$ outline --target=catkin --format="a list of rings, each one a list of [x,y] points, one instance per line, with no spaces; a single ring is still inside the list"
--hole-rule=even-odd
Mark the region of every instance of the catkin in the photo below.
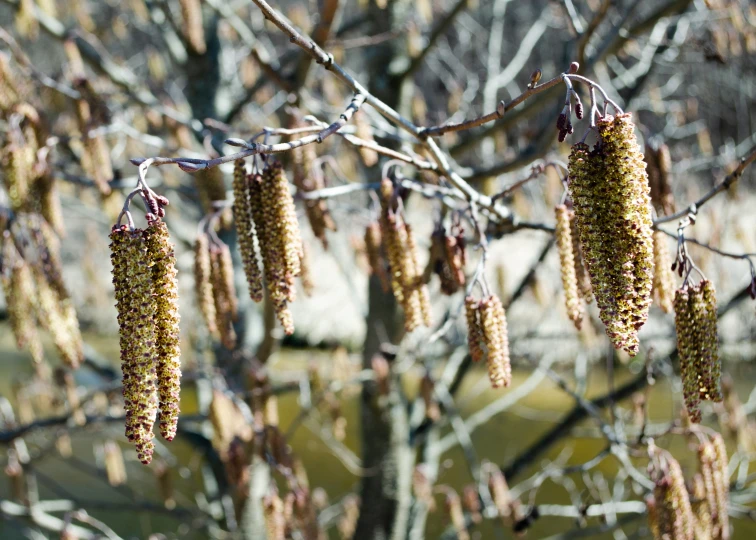
[[[672,262],[666,242],[664,233],[658,231],[653,234],[654,252],[654,268],[653,291],[655,300],[661,309],[666,313],[671,313],[674,308],[673,304],[674,300],[674,276],[671,268]]]
[[[156,369],[155,362],[155,329],[153,323],[156,309],[149,258],[142,230],[129,231],[125,226],[120,227],[114,226],[111,235],[111,256],[119,326],[121,357],[123,376],[123,391],[126,413],[126,437],[135,444],[140,461],[147,464],[151,461],[154,448],[152,429],[157,413]]]
[[[180,384],[181,372],[179,335],[178,290],[176,263],[173,244],[169,240],[169,235],[165,222],[157,221],[151,223],[146,232],[148,253],[152,264],[152,277],[155,299],[155,345],[157,360],[157,371],[161,435],[170,442],[175,436],[178,422],[180,399]]]
[[[729,526],[728,504],[729,502],[729,487],[728,458],[725,444],[721,435],[717,433],[711,439],[714,451],[714,460],[712,466],[717,520],[716,524],[715,537],[724,540],[728,539],[730,535]]]
[[[633,124],[628,113],[613,117],[607,117],[598,123],[599,141],[592,152],[583,142],[573,146],[569,164],[570,180],[570,191],[574,205],[580,242],[587,264],[601,319],[614,346],[634,355],[639,351],[638,331],[647,320],[654,266],[649,191],[643,158],[635,137]]]
[[[237,160],[234,165],[233,184],[234,197],[233,212],[237,232],[238,242],[244,270],[247,280],[250,297],[256,302],[261,302],[263,298],[263,289],[262,274],[259,267],[257,257],[255,224],[252,218],[250,203],[248,199],[248,190],[246,186],[247,177],[243,160]]]
[[[219,336],[216,321],[217,316],[215,308],[213,289],[212,283],[210,278],[211,272],[211,264],[209,246],[209,239],[207,234],[200,233],[195,241],[194,247],[195,257],[194,264],[195,286],[195,295],[204,321],[211,336],[218,338]]]
[[[722,401],[720,380],[721,376],[721,361],[718,354],[716,301],[713,284],[707,280],[703,280],[696,286],[687,286],[676,291],[674,303],[678,351],[685,403],[692,422],[700,422],[700,414],[697,406],[701,400]]]
[[[583,306],[579,295],[572,236],[571,237],[570,217],[571,211],[564,205],[558,205],[555,210],[556,214],[556,241],[559,255],[561,278],[565,296],[565,305],[568,317],[579,331],[581,327],[583,318]]]
[[[295,278],[301,275],[301,260],[303,256],[303,247],[293,199],[289,190],[289,184],[280,162],[272,162],[267,165],[262,175],[256,174],[248,176],[248,186],[252,217],[257,231],[265,274],[265,279],[273,306],[286,334],[291,335],[294,331],[293,319],[287,303],[294,301],[296,295]]]
[[[183,34],[193,53],[200,55],[206,53],[206,46],[203,23],[201,0],[179,0],[183,22]]]
[[[230,350],[235,347],[237,338],[233,323],[236,313],[235,309],[236,303],[235,290],[233,284],[233,270],[228,245],[212,243],[210,247],[210,280],[212,284],[212,289],[216,318],[216,323],[223,346]]]
[[[364,236],[365,247],[367,254],[370,267],[370,273],[378,278],[385,293],[391,290],[391,285],[382,253],[382,239],[380,225],[376,222],[371,222],[366,228]]]
[[[690,500],[679,463],[670,456],[665,458],[666,470],[658,471],[658,477],[655,482],[654,496],[655,502],[655,512],[650,516],[650,520],[655,538],[661,540],[665,539],[674,540],[694,540],[694,519]]]
[[[478,362],[484,358],[484,352],[481,345],[483,341],[483,332],[480,321],[479,312],[479,302],[469,295],[465,300],[466,319],[468,330],[468,346],[471,357],[474,362]]]
[[[483,299],[478,305],[478,316],[482,333],[482,340],[485,346],[488,371],[490,381],[493,388],[507,387],[511,382],[511,372],[507,326],[506,318],[503,306],[498,296],[492,295]]]

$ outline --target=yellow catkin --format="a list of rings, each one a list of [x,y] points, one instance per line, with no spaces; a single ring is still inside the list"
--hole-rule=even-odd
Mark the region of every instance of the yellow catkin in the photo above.
[[[483,332],[480,321],[479,312],[479,302],[469,296],[465,298],[466,319],[468,330],[468,346],[471,357],[474,362],[478,362],[484,358],[484,352],[481,345],[483,341]]]
[[[201,55],[206,52],[206,46],[203,23],[202,10],[202,6],[200,0],[179,0],[183,22],[183,31],[184,37],[195,54]]]
[[[671,269],[672,262],[664,233],[658,231],[653,234],[654,250],[654,258],[655,262],[654,269],[653,291],[655,300],[660,308],[666,313],[670,313],[673,311],[674,293],[675,288],[673,271]]]
[[[591,281],[587,266],[579,239],[579,233],[577,227],[577,222],[574,211],[570,213],[570,221],[571,237],[573,244],[573,256],[575,264],[575,268],[579,291],[582,298],[586,303],[590,304],[593,299],[593,295]]]
[[[658,538],[674,540],[693,540],[694,528],[694,519],[689,496],[679,463],[668,455],[665,460],[667,465],[666,470],[660,472],[654,492],[654,498],[656,499],[659,534]]]
[[[483,338],[487,351],[487,364],[490,382],[493,388],[507,387],[511,382],[511,370],[509,354],[509,345],[506,319],[503,306],[497,296],[491,295],[480,302],[480,322],[483,334]]]
[[[247,177],[243,160],[237,160],[234,165],[233,186],[234,196],[233,211],[242,263],[247,280],[250,297],[256,302],[261,302],[263,298],[263,286],[262,275],[258,263],[257,250],[255,244],[257,240],[255,226],[253,221],[246,183]]]
[[[384,259],[382,253],[382,241],[380,225],[376,222],[371,222],[366,228],[364,236],[365,247],[367,254],[370,267],[370,274],[378,277],[384,292],[388,292],[391,286]]]
[[[216,318],[216,323],[222,343],[227,349],[232,350],[236,346],[237,336],[233,326],[235,298],[229,295],[234,292],[228,285],[233,285],[233,275],[229,281],[228,268],[228,263],[223,260],[228,258],[222,253],[229,248],[225,245],[210,244],[210,275]]]
[[[126,470],[122,452],[120,448],[116,442],[109,440],[104,443],[103,447],[105,470],[108,482],[112,486],[118,486],[124,484],[127,479]]]
[[[287,304],[293,296],[294,278],[287,270],[286,260],[283,249],[284,238],[281,232],[281,224],[276,221],[277,212],[274,210],[275,196],[270,184],[275,181],[269,173],[262,175],[256,173],[248,176],[248,188],[253,220],[256,228],[263,264],[266,284],[271,302],[278,318],[282,325],[286,334],[290,335],[294,331],[293,320]]]
[[[429,291],[426,284],[422,279],[422,270],[419,263],[418,251],[414,236],[413,230],[409,224],[406,225],[407,243],[407,247],[406,252],[409,256],[408,265],[411,270],[411,277],[407,287],[413,290],[413,294],[417,295],[423,325],[427,327],[432,327],[432,317]]]
[[[195,295],[201,314],[211,336],[218,338],[219,336],[216,321],[217,315],[216,315],[212,283],[210,278],[211,272],[211,264],[209,246],[209,239],[207,234],[202,233],[198,235],[194,245],[194,255]]]
[[[37,180],[35,184],[35,190],[38,196],[38,201],[41,214],[56,234],[61,237],[65,237],[65,225],[58,192],[56,179],[51,175],[44,175]]]
[[[713,535],[713,525],[710,510],[711,507],[708,502],[704,479],[701,474],[696,474],[691,481],[691,505],[694,517],[695,525],[694,537],[698,539],[711,539]]]
[[[565,205],[558,205],[555,210],[556,216],[556,228],[555,233],[560,262],[560,273],[565,296],[565,305],[568,317],[579,331],[581,327],[583,318],[583,306],[579,294],[570,223],[570,212]]]
[[[284,517],[284,506],[283,502],[276,492],[272,491],[263,498],[263,503],[264,519],[267,539],[272,540],[285,540],[286,521]]]
[[[83,360],[83,346],[75,310],[70,299],[61,298],[57,291],[51,287],[49,282],[41,272],[37,271],[35,277],[37,295],[36,297],[40,321],[42,325],[51,335],[59,355],[65,364],[72,368],[78,368]]]
[[[15,212],[19,212],[23,210],[27,203],[30,182],[32,173],[25,145],[18,142],[10,142],[4,149],[4,186],[8,195],[11,209]]]
[[[15,21],[16,25],[16,29],[21,36],[28,39],[35,40],[38,34],[39,26],[34,11],[36,8],[34,0],[19,0]]]
[[[8,111],[14,104],[20,100],[19,92],[16,85],[17,81],[15,74],[11,68],[9,57],[6,53],[0,53],[0,111]]]
[[[160,413],[160,433],[169,442],[175,437],[178,422],[180,399],[180,386],[181,370],[179,337],[178,288],[176,261],[173,244],[169,241],[169,234],[164,221],[152,222],[147,230],[147,247],[152,266],[152,277],[156,307],[155,318],[155,346],[157,357],[157,365],[158,393]]]
[[[311,266],[312,265],[311,258],[310,249],[308,245],[303,243],[302,257],[300,263],[300,280],[304,294],[308,297],[312,296],[315,288],[315,284]]]
[[[580,242],[591,277],[591,283],[601,319],[614,346],[634,355],[639,351],[638,331],[647,319],[650,301],[654,264],[648,179],[645,170],[645,164],[634,134],[634,125],[629,114],[622,114],[615,117],[607,117],[598,123],[599,141],[592,152],[581,142],[574,146],[570,158],[570,190],[575,210]]]
[[[717,433],[711,438],[715,458],[712,465],[713,473],[713,480],[715,492],[717,523],[717,538],[725,540],[730,537],[728,508],[729,498],[729,486],[728,459],[726,447],[723,438]]]
[[[125,226],[112,228],[111,236],[111,256],[119,326],[124,399],[126,412],[126,437],[135,444],[140,462],[147,464],[151,461],[154,448],[152,428],[157,414],[157,399],[155,353],[155,336],[154,321],[156,305],[153,293],[152,277],[145,239],[141,230],[130,231]]]

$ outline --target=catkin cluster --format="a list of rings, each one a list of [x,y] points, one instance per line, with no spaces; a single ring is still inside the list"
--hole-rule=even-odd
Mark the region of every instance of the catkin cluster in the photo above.
[[[317,157],[314,145],[297,146],[293,151],[293,182],[299,191],[304,193],[321,189],[325,187],[322,171],[315,168],[314,163]],[[326,235],[326,230],[336,231],[337,227],[330,213],[326,200],[322,199],[305,199],[304,205],[307,218],[314,235],[322,242],[324,248],[328,248],[328,241]]]
[[[556,219],[555,233],[560,262],[560,269],[561,279],[565,295],[565,305],[568,317],[579,331],[581,327],[584,313],[584,309],[578,279],[578,263],[579,253],[576,258],[574,240],[572,236],[573,231],[571,223],[574,219],[574,212],[562,204],[555,207]]]
[[[176,272],[174,252],[164,222],[151,221],[147,229],[130,230],[125,226],[114,226],[111,233],[111,256],[119,329],[126,421],[126,436],[136,447],[139,459],[146,464],[151,461],[154,448],[153,426],[159,409],[161,418],[160,432],[167,441],[175,437],[179,408],[180,360]]]
[[[388,260],[391,288],[398,303],[403,306],[405,331],[410,332],[422,325],[430,327],[432,323],[429,292],[423,280],[422,271],[419,265],[417,248],[413,231],[396,209],[393,183],[388,179],[383,179],[380,190],[382,210],[380,220],[381,237]]]
[[[465,270],[466,262],[466,248],[464,236],[461,232],[455,235],[447,234],[443,227],[439,225],[431,236],[431,250],[429,263],[428,269],[439,276],[441,286],[441,290],[444,294],[451,295],[457,292],[466,282]]]
[[[263,274],[270,299],[286,334],[291,335],[294,331],[293,319],[287,305],[296,297],[295,278],[302,275],[304,251],[295,209],[288,182],[282,166],[279,162],[269,162],[262,173],[245,174],[243,163],[237,162],[234,177],[234,206],[236,227],[240,238],[240,248],[252,299],[259,302],[262,298],[262,278]],[[262,261],[262,273],[259,265]]]
[[[703,279],[697,286],[686,286],[676,291],[674,300],[675,322],[685,405],[692,422],[700,422],[701,416],[699,405],[701,400],[722,401],[722,395],[720,386],[721,364],[718,352],[716,295],[713,283]]]
[[[493,388],[507,387],[511,382],[511,372],[508,335],[505,311],[499,298],[493,294],[478,301],[469,296],[465,298],[466,317],[468,328],[468,345],[472,360],[476,362],[486,358],[490,383]]]
[[[41,327],[49,334],[62,361],[71,368],[77,368],[83,359],[83,346],[76,311],[62,278],[62,264],[60,259],[58,239],[47,223],[37,214],[16,214],[13,225],[4,232],[0,240],[2,244],[2,283],[8,306],[8,312],[13,333],[19,348],[28,348],[37,369],[44,364],[44,355],[37,329]],[[18,244],[17,238],[23,238]]]
[[[598,123],[599,140],[592,152],[583,142],[573,146],[569,162],[570,192],[576,216],[576,227],[591,279],[592,291],[600,311],[600,317],[614,346],[634,355],[639,351],[638,331],[646,321],[650,304],[654,264],[649,191],[643,158],[635,137],[633,124],[629,114],[621,114],[615,117],[608,116]]]

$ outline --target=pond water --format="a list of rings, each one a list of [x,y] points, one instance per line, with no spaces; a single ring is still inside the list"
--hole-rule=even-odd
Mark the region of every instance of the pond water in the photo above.
[[[93,516],[105,522],[124,538],[147,538],[152,532],[162,532],[170,537],[199,538],[205,536],[189,525],[180,526],[170,512],[139,512],[136,507],[162,508],[154,467],[145,467],[138,463],[119,423],[75,430],[71,458],[63,460],[51,445],[51,431],[38,431],[25,438],[31,454],[44,453],[35,463],[41,499],[76,499]],[[552,427],[573,405],[573,400],[546,377],[533,392],[474,432],[472,436],[479,458],[505,464]],[[309,475],[310,485],[325,488],[332,502],[358,489],[359,481],[305,424],[298,427],[290,441],[294,452],[302,461]],[[588,419],[578,427],[573,437],[556,445],[512,481],[513,486],[541,470],[546,463],[556,460],[563,465],[579,464],[589,460],[605,449],[605,441],[592,433],[595,423]],[[167,447],[174,462],[173,477],[176,508],[191,511],[197,507],[197,493],[202,491],[200,455],[185,438],[179,437]],[[504,393],[513,391],[528,378],[529,372],[515,370],[512,389],[495,392],[485,387],[483,370],[476,370],[467,376],[459,392],[457,401],[462,417],[467,417]],[[14,350],[6,325],[0,325],[0,394],[12,399],[12,382],[32,374],[27,356]],[[99,465],[98,447],[106,437],[118,442],[125,452],[128,482],[117,490],[109,486]],[[443,455],[438,481],[459,491],[472,481],[461,449],[454,447]],[[323,362],[331,362],[330,354],[320,351],[299,351],[283,350],[273,357],[274,375],[285,377],[296,371],[302,372],[313,358]],[[648,407],[651,422],[666,422],[676,414],[672,394],[680,391],[662,380],[648,391]],[[528,538],[547,538],[573,528],[574,519],[548,516],[535,521],[528,533]],[[358,398],[356,394],[341,403],[347,423],[345,445],[359,455]],[[694,453],[680,436],[659,438],[656,444],[671,450],[688,472],[695,468]],[[756,381],[756,370],[749,364],[729,366],[740,398],[745,402]],[[563,484],[547,480],[539,487],[536,504],[570,504],[570,496]],[[283,432],[300,410],[296,395],[292,393],[278,398]],[[599,395],[607,391],[607,377],[604,369],[590,369],[587,382],[586,397]],[[612,489],[617,471],[617,461],[611,455],[589,472],[592,477],[601,472]],[[488,521],[476,529],[473,538],[512,538],[511,533]],[[23,522],[6,519],[0,522],[0,539],[22,538]],[[189,382],[182,388],[182,414],[193,414],[197,408],[195,386]],[[441,510],[428,520],[427,538],[437,538],[449,523]],[[756,526],[750,521],[734,520],[736,539],[756,538]],[[110,358],[116,358],[113,341],[91,339],[101,353]],[[630,536],[646,523],[644,515],[625,525],[624,529]],[[0,499],[11,498],[11,489],[6,475],[0,476]],[[583,477],[572,475],[572,479],[585,500],[590,498]],[[616,386],[634,375],[624,368],[616,374]],[[416,388],[417,379],[408,375],[407,388]],[[587,525],[592,528],[600,524],[597,518],[588,518]],[[582,537],[613,538],[611,532]],[[570,368],[561,368],[560,372],[569,380]],[[5,448],[0,448],[0,459],[6,464]],[[645,470],[644,461],[636,461],[637,468]],[[336,531],[332,529],[331,538],[338,538]]]

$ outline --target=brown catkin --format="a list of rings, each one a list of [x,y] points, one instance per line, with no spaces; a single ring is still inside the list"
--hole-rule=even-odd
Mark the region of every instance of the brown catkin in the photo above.
[[[593,151],[589,152],[587,145],[579,143],[574,146],[570,158],[570,190],[575,210],[580,241],[588,268],[601,319],[614,346],[634,355],[639,351],[638,331],[647,319],[650,301],[654,264],[648,179],[645,170],[645,164],[634,134],[634,125],[629,114],[621,114],[614,117],[609,116],[598,123],[599,141]]]
[[[263,285],[262,274],[258,263],[257,250],[255,244],[257,239],[255,227],[252,216],[250,203],[248,197],[249,193],[246,185],[247,177],[244,160],[237,160],[234,165],[233,184],[234,199],[233,208],[234,219],[237,232],[238,243],[250,296],[256,302],[261,302],[263,298]]]
[[[422,270],[419,263],[417,246],[415,240],[412,227],[408,224],[405,226],[407,235],[406,252],[410,259],[407,264],[409,272],[412,275],[407,277],[408,281],[405,286],[411,290],[413,295],[417,295],[417,302],[418,302],[423,325],[427,327],[432,326],[432,317],[431,312],[430,297],[428,289],[422,278]]]
[[[284,515],[284,504],[277,492],[271,490],[263,499],[263,503],[264,519],[267,539],[272,540],[285,540],[286,521]]]
[[[365,247],[367,254],[370,267],[370,273],[378,277],[384,292],[388,292],[391,286],[384,259],[382,253],[382,239],[380,225],[376,222],[371,222],[366,228],[364,236]]]
[[[587,304],[591,303],[593,299],[592,287],[590,277],[579,240],[579,233],[577,227],[577,222],[574,211],[570,213],[570,221],[571,237],[573,244],[573,256],[575,264],[575,268],[579,291],[582,298]]]
[[[581,327],[583,318],[583,306],[579,294],[570,223],[570,212],[565,205],[558,205],[555,210],[556,216],[556,228],[555,233],[560,262],[560,273],[565,296],[565,305],[568,317],[579,331]]]
[[[672,540],[693,540],[694,526],[694,521],[691,504],[680,465],[670,456],[666,456],[667,468],[656,482],[655,497],[660,507],[659,523],[661,538],[668,538]]]
[[[123,382],[123,391],[126,413],[126,437],[135,444],[139,460],[146,464],[151,461],[154,447],[152,429],[157,413],[155,350],[155,332],[153,323],[156,305],[154,301],[150,263],[142,230],[130,231],[124,226],[112,228],[111,236],[111,257],[113,268],[113,277],[118,315]]]
[[[229,267],[227,257],[223,253],[229,249],[224,243],[220,245],[213,243],[210,247],[210,279],[212,283],[212,289],[216,318],[216,323],[223,346],[230,350],[235,347],[237,338],[235,330],[233,326],[235,298],[229,295],[236,293],[233,288],[233,274],[229,275]]]
[[[713,445],[708,441],[703,441],[698,448],[698,459],[701,482],[703,486],[703,497],[709,517],[712,521],[712,529],[718,528],[718,517],[717,494],[714,482],[714,468],[716,456]]]
[[[180,399],[180,386],[181,370],[179,337],[178,284],[174,246],[169,240],[169,234],[165,223],[161,221],[151,222],[147,232],[147,249],[152,262],[152,276],[156,307],[155,318],[155,345],[157,357],[157,372],[160,415],[160,430],[162,437],[171,442],[175,436],[178,422]]]
[[[655,259],[653,286],[654,297],[659,307],[666,313],[670,313],[673,311],[674,293],[675,288],[673,271],[671,269],[672,262],[666,241],[664,232],[656,231],[653,236],[654,250],[654,261]]]
[[[704,479],[701,474],[696,474],[691,481],[691,505],[694,517],[695,527],[694,537],[698,539],[710,539],[713,535],[713,524],[710,509],[711,507],[708,502]]]
[[[201,55],[206,52],[206,46],[203,23],[202,8],[200,0],[179,0],[184,25],[182,29],[185,38],[191,49],[194,54]]]
[[[466,319],[468,330],[468,346],[471,357],[475,363],[483,359],[484,353],[481,344],[484,338],[479,315],[479,302],[469,295],[465,300]]]
[[[217,315],[216,315],[212,282],[210,278],[211,274],[211,264],[209,246],[209,238],[207,234],[202,233],[198,235],[194,245],[194,253],[195,257],[194,264],[195,288],[195,295],[201,314],[211,336],[218,338],[218,328],[216,322]]]

